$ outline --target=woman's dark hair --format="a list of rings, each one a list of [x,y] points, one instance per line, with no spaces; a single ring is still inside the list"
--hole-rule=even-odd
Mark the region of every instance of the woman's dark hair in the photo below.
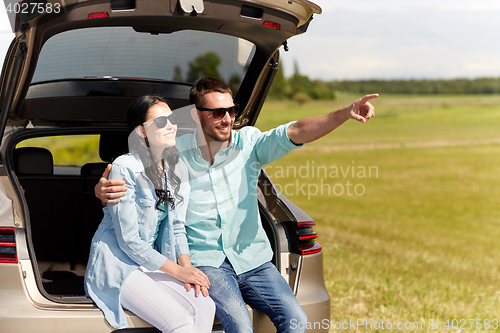
[[[160,205],[167,202],[171,208],[175,207],[174,197],[181,203],[184,199],[178,194],[180,186],[180,179],[175,173],[175,167],[179,159],[179,152],[175,146],[165,148],[162,155],[162,163],[168,174],[168,178],[172,181],[174,196],[169,192],[167,185],[168,181],[163,175],[166,174],[159,166],[160,164],[152,154],[147,137],[143,138],[136,133],[135,128],[142,125],[146,121],[147,113],[152,106],[158,103],[164,103],[168,105],[167,100],[160,96],[151,95],[147,95],[136,98],[129,107],[127,117],[127,121],[129,133],[129,151],[134,152],[138,154],[145,168],[146,174],[154,185],[158,200],[156,204],[156,208],[161,210]]]

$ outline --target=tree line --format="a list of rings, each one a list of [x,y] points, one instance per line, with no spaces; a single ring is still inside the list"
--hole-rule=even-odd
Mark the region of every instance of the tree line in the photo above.
[[[281,100],[290,99],[303,103],[311,99],[315,100],[322,99],[335,99],[335,92],[344,92],[362,94],[376,93],[405,94],[411,94],[415,95],[426,94],[495,94],[500,93],[500,78],[455,79],[417,80],[413,79],[409,80],[334,80],[330,81],[312,80],[300,73],[297,63],[294,63],[294,74],[288,78],[284,78],[282,66],[278,70],[268,96],[271,99]]]
[[[496,94],[500,92],[500,78],[454,79],[420,80],[334,80],[330,81],[312,80],[306,75],[301,74],[297,63],[295,61],[293,75],[285,79],[283,68],[281,63],[267,97],[276,100],[294,100],[301,105],[309,100],[323,100],[334,99],[337,92],[344,92],[360,94],[378,93],[383,94],[411,94],[415,95],[428,94]],[[228,78],[222,78],[219,73],[218,68],[221,64],[221,57],[213,51],[200,55],[188,64],[188,70],[185,76],[179,66],[175,67],[172,79],[175,81],[194,82],[202,76],[211,76],[225,80],[236,94],[241,82],[240,75],[234,74]]]

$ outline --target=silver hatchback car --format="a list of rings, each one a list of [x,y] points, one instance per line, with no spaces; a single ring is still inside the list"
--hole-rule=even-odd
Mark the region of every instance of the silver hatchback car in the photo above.
[[[236,129],[255,123],[278,68],[280,47],[291,37],[305,32],[314,14],[321,14],[321,8],[306,0],[68,0],[25,1],[16,4],[16,34],[4,62],[0,84],[0,130],[3,136],[0,157],[0,332],[119,332],[108,325],[102,313],[85,294],[83,282],[91,239],[102,218],[102,205],[94,196],[93,189],[108,162],[127,151],[126,110],[133,99],[144,94],[164,95],[178,111],[178,134],[193,132],[195,125],[188,112],[181,112],[189,104],[188,93],[194,81],[205,75],[216,76],[229,83],[243,111],[235,125]],[[273,262],[291,287],[313,326],[307,332],[327,332],[324,323],[330,320],[330,299],[324,283],[322,253],[313,230],[314,220],[279,193],[263,169],[259,179],[259,208],[262,221],[274,251]],[[275,328],[265,315],[249,307],[255,332],[275,332]],[[130,327],[126,332],[157,332],[151,326],[131,313],[127,313]],[[215,319],[213,331],[223,331],[220,323]]]

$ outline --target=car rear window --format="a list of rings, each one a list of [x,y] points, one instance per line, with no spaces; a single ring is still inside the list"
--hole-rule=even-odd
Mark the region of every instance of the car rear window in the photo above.
[[[74,78],[114,77],[125,78],[141,78],[192,83],[204,75],[214,76],[231,83],[233,87],[239,87],[255,51],[255,47],[252,43],[236,37],[200,31],[186,30],[165,34],[153,34],[135,31],[132,27],[101,27],[67,31],[51,37],[43,46],[32,83],[38,82]]]
[[[63,136],[51,136],[27,139],[17,144],[15,148],[26,147],[38,147],[48,149],[52,154],[54,165],[54,174],[80,174],[80,167],[87,163],[104,163],[99,155],[99,135],[65,135]]]

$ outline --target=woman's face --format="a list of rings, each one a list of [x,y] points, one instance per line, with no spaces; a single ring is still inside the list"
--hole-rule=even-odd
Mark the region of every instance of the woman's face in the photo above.
[[[177,125],[172,125],[170,118],[164,127],[159,128],[153,119],[166,116],[170,116],[172,112],[168,105],[162,102],[157,102],[149,108],[146,116],[146,120],[143,126],[147,136],[150,147],[155,153],[160,154],[162,153],[164,148],[174,146],[176,142]]]

